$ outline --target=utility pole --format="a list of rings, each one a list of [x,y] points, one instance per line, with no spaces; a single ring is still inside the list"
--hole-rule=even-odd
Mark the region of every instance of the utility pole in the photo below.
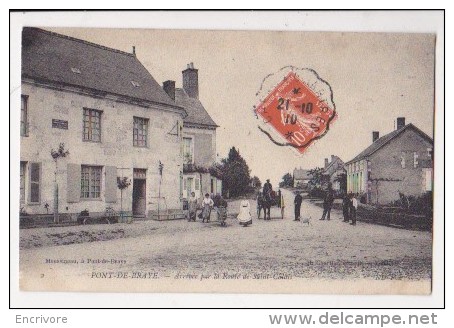
[[[158,165],[160,177],[159,185],[158,196],[158,220],[160,220],[160,209],[161,191],[161,186],[162,180],[163,168],[164,166],[162,162],[160,160],[159,163],[159,167]]]

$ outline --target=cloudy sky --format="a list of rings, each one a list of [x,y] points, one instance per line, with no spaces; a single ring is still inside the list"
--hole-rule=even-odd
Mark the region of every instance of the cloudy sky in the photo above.
[[[226,156],[231,145],[237,147],[250,166],[253,174],[264,180],[269,177],[276,184],[284,173],[293,171],[294,167],[311,168],[323,165],[324,159],[332,154],[347,162],[372,142],[372,131],[379,131],[381,136],[393,130],[396,117],[402,116],[432,137],[433,133],[434,91],[434,54],[435,36],[426,34],[343,33],[238,31],[155,30],[143,29],[97,29],[45,28],[53,31],[128,52],[135,46],[137,57],[159,83],[169,79],[176,81],[178,88],[182,83],[181,73],[191,61],[199,71],[199,97],[207,110],[219,127],[217,133],[217,152],[221,158]],[[300,157],[289,148],[276,146],[258,130],[256,119],[252,113],[252,106],[256,104],[256,93],[259,89],[261,81],[268,75],[287,65],[313,69],[331,85],[339,118],[327,134]]]

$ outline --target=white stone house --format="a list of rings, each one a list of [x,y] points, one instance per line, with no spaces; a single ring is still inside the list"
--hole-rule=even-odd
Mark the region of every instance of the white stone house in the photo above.
[[[168,209],[181,209],[181,197],[180,180],[182,175],[181,134],[177,127],[182,125],[185,110],[176,104],[162,89],[133,53],[128,53],[59,34],[35,28],[23,28],[22,61],[20,163],[20,196],[22,210],[30,214],[52,212],[54,185],[59,184],[59,213],[79,213],[87,208],[91,212],[104,212],[107,206],[120,210],[120,191],[117,186],[117,177],[128,177],[132,184],[123,193],[123,209],[131,211],[138,217],[149,217],[156,208],[159,189]],[[56,149],[61,142],[70,153],[68,157],[58,160],[58,168],[55,176],[55,163],[51,155],[51,149]],[[163,164],[162,178],[159,171],[159,163]]]

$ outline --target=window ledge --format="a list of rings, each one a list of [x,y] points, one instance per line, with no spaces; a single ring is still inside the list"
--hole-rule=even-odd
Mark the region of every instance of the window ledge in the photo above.
[[[82,139],[83,142],[91,143],[95,143],[99,144],[103,143],[101,141],[97,141],[91,140]]]

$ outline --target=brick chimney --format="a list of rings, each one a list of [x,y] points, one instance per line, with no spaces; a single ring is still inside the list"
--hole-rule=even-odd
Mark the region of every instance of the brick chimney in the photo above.
[[[328,158],[325,158],[324,168],[325,167],[326,168],[328,166],[329,162]]]
[[[185,91],[190,97],[198,99],[199,95],[198,76],[198,70],[194,68],[194,66],[192,62],[191,62],[183,72],[182,70],[183,78],[183,88]]]
[[[405,125],[405,117],[398,117],[396,123],[396,129],[398,130],[404,127]]]
[[[373,143],[379,139],[379,131],[373,131],[372,133],[372,137]]]
[[[168,94],[171,99],[175,101],[175,81],[170,80],[166,80],[168,81],[163,82],[163,87],[164,91]]]

